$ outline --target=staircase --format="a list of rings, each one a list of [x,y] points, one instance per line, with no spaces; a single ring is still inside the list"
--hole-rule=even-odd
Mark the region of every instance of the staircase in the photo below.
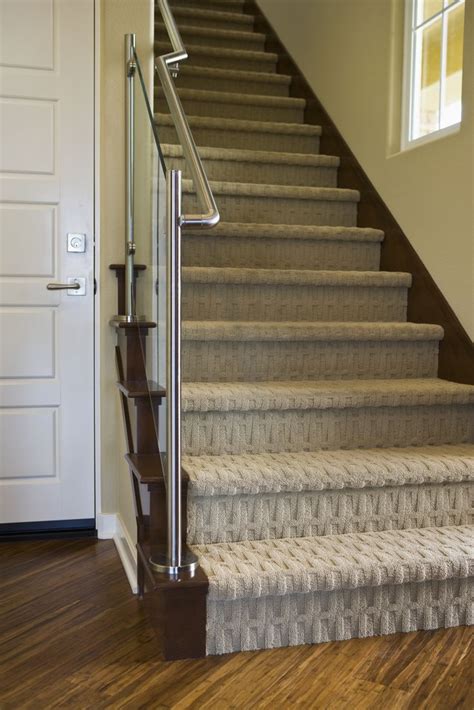
[[[379,270],[382,230],[357,226],[359,192],[338,187],[339,156],[319,154],[320,127],[304,123],[305,99],[288,96],[292,77],[276,73],[278,55],[265,51],[266,34],[254,31],[254,16],[244,0],[174,0],[173,11],[190,56],[175,80],[221,213],[221,222],[214,230],[183,233],[183,465],[188,476],[187,541],[197,552],[208,579],[206,647],[210,655],[472,623],[473,555],[474,387],[438,379],[438,347],[444,332],[439,325],[407,322],[407,294],[412,282],[411,274]],[[155,112],[167,167],[183,170],[185,209],[198,209],[192,186],[160,89],[155,90]],[[170,49],[163,24],[155,25],[156,54]]]

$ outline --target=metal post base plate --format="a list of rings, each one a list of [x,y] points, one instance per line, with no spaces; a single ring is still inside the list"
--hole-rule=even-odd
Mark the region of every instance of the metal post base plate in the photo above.
[[[137,323],[144,322],[147,320],[146,316],[128,315],[117,315],[113,317],[109,320],[110,325],[117,325],[123,323]]]
[[[183,572],[194,574],[199,564],[197,556],[187,548],[182,551],[181,562],[180,566],[175,566],[171,565],[168,555],[166,551],[159,551],[154,553],[152,557],[149,558],[150,565],[154,571],[172,576],[176,576]]]

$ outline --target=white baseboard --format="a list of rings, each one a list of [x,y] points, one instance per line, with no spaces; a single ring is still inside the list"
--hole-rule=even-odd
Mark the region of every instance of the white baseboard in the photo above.
[[[119,514],[99,514],[97,518],[97,527],[99,539],[113,539],[133,594],[137,594],[138,590],[137,579],[137,567],[136,548]]]
[[[97,519],[97,531],[99,539],[113,539],[116,533],[117,529],[117,516],[114,512],[114,514],[98,514]]]

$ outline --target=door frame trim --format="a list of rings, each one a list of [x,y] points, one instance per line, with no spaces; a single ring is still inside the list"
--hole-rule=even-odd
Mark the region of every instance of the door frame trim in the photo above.
[[[94,155],[94,184],[93,195],[94,235],[93,243],[94,253],[93,262],[94,284],[95,284],[93,337],[94,345],[94,471],[95,489],[95,519],[97,520],[102,511],[101,480],[101,430],[100,421],[101,405],[100,396],[101,364],[100,355],[101,337],[100,328],[101,324],[100,313],[101,296],[100,281],[100,249],[101,245],[100,230],[101,213],[100,208],[100,148],[101,144],[100,115],[101,84],[100,80],[101,66],[100,54],[101,50],[101,0],[93,0],[94,24],[94,143],[93,147]]]

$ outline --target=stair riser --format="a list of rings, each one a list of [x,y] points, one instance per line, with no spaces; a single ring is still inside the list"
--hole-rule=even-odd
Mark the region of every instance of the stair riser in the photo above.
[[[388,634],[473,624],[471,596],[472,592],[472,579],[454,579],[331,591],[326,591],[223,601],[207,600],[207,655],[268,648],[273,648],[356,638],[363,638]]]
[[[228,222],[240,222],[245,221],[254,223],[283,224],[297,223],[301,225],[356,226],[357,218],[357,203],[348,201],[316,199],[301,199],[284,197],[224,194],[215,191],[215,197],[222,220]],[[183,204],[185,212],[197,212],[200,208],[194,195],[184,194]]]
[[[290,184],[294,186],[337,187],[337,167],[317,167],[297,165],[286,165],[267,163],[259,163],[230,160],[217,160],[204,158],[203,162],[209,179],[217,181],[229,181],[262,184]],[[191,177],[188,168],[187,162],[181,158],[166,158],[166,163],[172,168],[182,170],[185,177]]]
[[[303,109],[296,107],[263,106],[244,103],[226,103],[211,101],[206,101],[183,98],[182,101],[185,111],[188,116],[203,116],[229,118],[248,120],[256,120],[289,123],[297,123],[301,124],[303,121]],[[161,97],[161,88],[155,94],[155,112],[167,113],[169,112],[165,102]]]
[[[198,15],[183,13],[177,8],[175,8],[174,15],[178,27],[183,24],[189,26],[232,31],[249,32],[253,32],[254,19],[252,15],[241,13],[242,21],[240,19],[222,19],[216,15],[202,18]],[[193,7],[193,9],[206,9],[200,7],[198,8]],[[156,19],[160,20],[159,15]]]
[[[421,342],[291,342],[258,342],[190,341],[183,338],[183,379],[190,382],[289,381],[320,379],[381,379],[396,378],[437,377],[437,341]]]
[[[213,455],[288,451],[289,452],[362,448],[437,445],[453,443],[468,443],[474,441],[474,407],[466,405],[434,405],[430,406],[370,407],[316,410],[240,411],[183,412],[183,453],[189,455]]]
[[[265,36],[246,31],[246,37],[233,37],[231,36],[217,37],[207,33],[203,27],[197,29],[201,31],[195,31],[196,24],[190,30],[189,26],[182,26],[186,23],[181,23],[180,30],[181,37],[188,52],[191,56],[193,46],[206,47],[220,47],[224,49],[231,49],[248,50],[251,52],[263,52],[265,49]],[[155,42],[169,42],[168,34],[164,28],[162,23],[158,20],[159,24],[155,25]]]
[[[368,242],[364,243],[351,242],[319,241],[296,239],[242,238],[215,236],[203,236],[195,233],[183,236],[183,265],[190,266],[284,269],[335,270],[378,270],[380,258],[380,244]]]
[[[260,96],[264,95],[288,97],[289,93],[289,88],[287,84],[278,83],[271,81],[266,82],[253,80],[244,78],[240,80],[216,77],[210,77],[199,75],[188,74],[183,71],[179,76],[176,83],[179,88],[183,88],[216,91],[224,91],[241,94],[251,94]]]
[[[353,490],[312,491],[205,497],[190,495],[188,499],[188,532],[187,539],[189,544],[206,544],[255,540],[328,535],[455,525],[473,524],[473,504],[474,490],[472,484],[465,483],[399,486]]]
[[[319,154],[319,136],[304,136],[268,133],[257,131],[251,131],[217,130],[213,128],[203,128],[193,126],[191,121],[191,127],[196,144],[200,146],[240,149],[250,149],[280,152],[302,153]],[[158,126],[161,143],[179,144],[174,127],[164,126]]]
[[[189,283],[183,281],[183,320],[293,321],[381,321],[392,322],[406,320],[407,289],[400,287],[330,287],[272,285],[232,284],[207,284]]]

